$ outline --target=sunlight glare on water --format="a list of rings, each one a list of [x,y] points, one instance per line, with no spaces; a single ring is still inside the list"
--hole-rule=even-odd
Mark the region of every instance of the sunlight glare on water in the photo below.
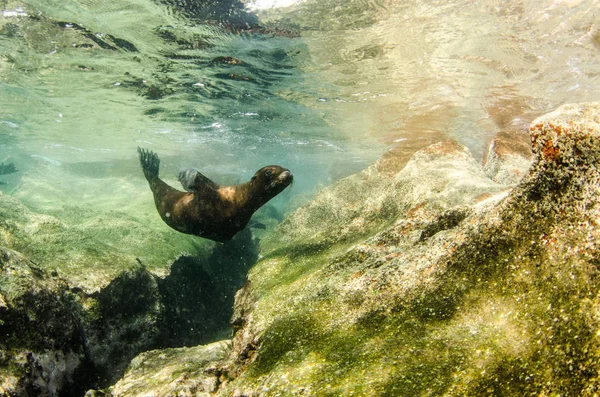
[[[295,0],[258,0],[248,3],[248,10],[265,10],[288,7],[301,4],[303,1]]]
[[[490,138],[502,129],[525,129],[533,118],[563,103],[598,100],[599,92],[597,59],[600,51],[599,1],[455,1],[311,2],[279,19],[279,23],[300,24],[313,63],[307,72],[316,74],[334,89],[318,106],[343,130],[357,132],[352,126],[360,126],[359,130],[390,144],[406,138],[405,145],[420,146],[449,136],[466,145],[480,158]]]

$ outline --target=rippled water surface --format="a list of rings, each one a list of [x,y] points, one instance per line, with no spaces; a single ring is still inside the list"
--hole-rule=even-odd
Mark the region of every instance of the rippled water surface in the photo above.
[[[35,206],[52,209],[72,202],[87,203],[100,209],[131,203],[129,198],[150,195],[136,160],[137,145],[157,151],[162,159],[161,174],[170,179],[182,167],[194,166],[218,182],[233,183],[247,179],[261,166],[274,163],[291,168],[297,179],[292,191],[277,199],[280,206],[294,206],[321,186],[366,167],[389,148],[398,144],[409,152],[448,136],[459,141],[481,159],[489,139],[501,129],[524,129],[533,118],[563,103],[600,100],[600,0],[369,1],[309,0],[303,2],[258,0],[248,6],[234,1],[181,1],[9,0],[0,2],[0,162],[14,161],[21,172],[2,177],[4,190]]]

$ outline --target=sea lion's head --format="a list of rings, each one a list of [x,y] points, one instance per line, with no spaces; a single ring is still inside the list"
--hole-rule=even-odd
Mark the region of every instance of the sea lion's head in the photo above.
[[[289,170],[280,166],[272,165],[260,168],[252,178],[251,182],[257,192],[262,192],[267,200],[275,196],[285,189],[293,180],[293,175]]]

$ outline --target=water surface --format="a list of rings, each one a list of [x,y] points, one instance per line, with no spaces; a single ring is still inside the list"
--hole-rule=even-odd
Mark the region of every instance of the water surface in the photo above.
[[[9,183],[0,187],[32,206],[48,211],[72,204],[87,205],[100,211],[116,206],[138,210],[152,202],[135,157],[137,145],[157,151],[162,159],[161,174],[172,183],[178,169],[193,166],[220,183],[236,183],[245,180],[264,164],[282,164],[295,173],[295,187],[274,201],[278,207],[292,209],[317,189],[367,166],[393,145],[409,152],[449,136],[468,146],[477,158],[483,158],[487,143],[499,130],[524,129],[533,118],[563,103],[600,100],[598,56],[600,52],[599,0],[372,1],[360,0],[257,1],[246,6],[236,1],[216,2],[131,0],[118,2],[33,0],[0,2],[0,161],[14,161],[22,172],[2,178]]]

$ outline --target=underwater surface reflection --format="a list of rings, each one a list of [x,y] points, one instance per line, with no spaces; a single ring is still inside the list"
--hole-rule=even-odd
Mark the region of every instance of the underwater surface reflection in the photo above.
[[[5,189],[36,205],[41,204],[18,186],[35,181],[41,196],[53,194],[41,185],[55,185],[79,177],[76,190],[107,176],[134,180],[139,190],[143,179],[135,164],[135,147],[141,145],[159,149],[172,176],[182,167],[195,166],[217,180],[229,183],[244,180],[263,164],[282,164],[296,173],[295,194],[307,192],[364,168],[391,146],[400,146],[408,154],[443,137],[455,138],[481,159],[488,140],[501,129],[524,129],[533,118],[565,102],[596,100],[599,96],[597,59],[600,43],[597,27],[598,1],[405,1],[353,1],[253,2],[250,13],[239,1],[180,2],[140,0],[112,3],[84,1],[5,1],[0,16],[0,161],[17,161],[25,181],[13,178]],[[109,194],[105,200],[121,200]]]

